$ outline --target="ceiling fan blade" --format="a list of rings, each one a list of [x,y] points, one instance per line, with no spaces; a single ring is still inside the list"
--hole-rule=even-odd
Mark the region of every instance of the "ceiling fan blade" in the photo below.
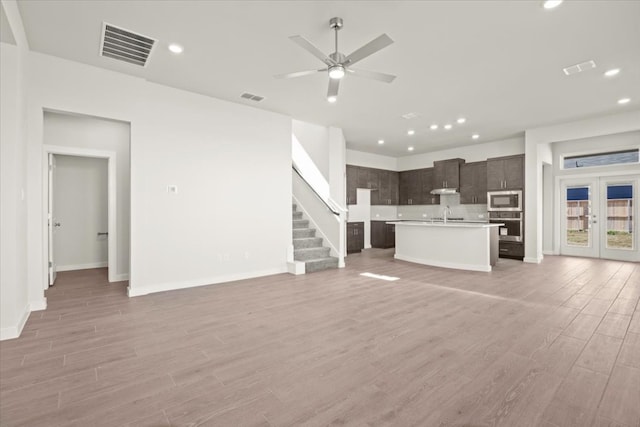
[[[333,79],[329,78],[329,84],[328,89],[327,98],[333,97],[337,97],[339,88],[340,80],[341,79]]]
[[[382,35],[371,41],[355,51],[346,57],[343,63],[346,65],[351,65],[371,55],[393,43],[393,41],[387,34],[382,34]]]
[[[384,82],[391,83],[397,76],[373,71],[357,69],[348,68],[347,71],[355,76],[367,78]]]
[[[321,51],[314,45],[302,36],[298,35],[294,35],[289,37],[291,40],[310,53],[315,56],[329,66],[336,65],[336,62],[330,58]]]
[[[274,78],[281,79],[293,78],[298,77],[314,74],[318,72],[325,72],[328,70],[325,68],[323,69],[311,70],[301,71],[290,73],[274,75]]]

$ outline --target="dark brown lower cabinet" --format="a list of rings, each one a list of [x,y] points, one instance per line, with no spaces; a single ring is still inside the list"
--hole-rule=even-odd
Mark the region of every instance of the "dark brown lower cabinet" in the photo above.
[[[524,256],[524,244],[521,242],[499,241],[499,256],[505,258],[510,258],[514,259],[523,260]]]
[[[364,222],[348,222],[347,225],[347,253],[361,252],[362,249],[364,249]]]
[[[386,224],[386,221],[371,221],[371,247],[374,248],[383,248],[383,249],[395,247],[395,224]]]

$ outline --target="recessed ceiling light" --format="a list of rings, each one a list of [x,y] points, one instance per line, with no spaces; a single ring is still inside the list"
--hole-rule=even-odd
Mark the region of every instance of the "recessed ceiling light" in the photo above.
[[[178,54],[182,53],[184,49],[181,45],[174,43],[173,43],[169,45],[168,48],[172,53]]]
[[[546,9],[552,9],[557,7],[564,2],[562,1],[564,0],[546,0],[545,2],[544,0],[543,7]]]
[[[479,135],[477,134],[473,134],[472,137],[472,139],[476,140],[479,139]]]
[[[453,127],[452,126],[451,124],[445,124],[444,127],[444,129],[449,130]]]
[[[378,139],[378,144],[382,145],[382,143],[383,145],[385,141],[381,139],[379,141]]]
[[[327,99],[328,102],[331,103],[335,103],[337,101],[337,97],[335,96],[328,96]]]
[[[411,129],[407,131],[407,133],[410,137],[411,136],[415,134],[415,130]]]
[[[619,75],[620,69],[618,68],[614,68],[616,69],[611,69],[605,72],[604,75],[604,76],[608,77],[612,77],[617,75],[618,73]]]
[[[631,99],[629,98],[622,98],[617,101],[619,105],[620,104],[625,104],[629,103]]]
[[[458,118],[457,121],[458,124],[462,124],[466,122],[466,118],[462,117],[460,118]]]
[[[408,149],[408,151],[413,151],[414,149],[414,147],[413,146],[409,146]]]
[[[436,130],[438,129],[438,125],[436,124],[432,124],[430,127],[431,130]]]

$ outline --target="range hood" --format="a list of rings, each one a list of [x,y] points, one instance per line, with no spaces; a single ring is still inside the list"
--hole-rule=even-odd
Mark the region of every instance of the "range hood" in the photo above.
[[[446,195],[459,194],[456,188],[440,188],[438,189],[434,189],[429,193],[436,195]]]

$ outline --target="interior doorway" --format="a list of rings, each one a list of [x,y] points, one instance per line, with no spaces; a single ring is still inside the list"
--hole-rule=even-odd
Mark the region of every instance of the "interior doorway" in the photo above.
[[[49,285],[54,285],[58,271],[69,271],[108,267],[108,159],[102,158],[64,155],[49,153],[49,226]]]
[[[640,179],[636,176],[596,176],[576,179],[561,180],[560,254],[567,255],[602,258],[626,261],[640,261],[640,241],[637,230],[638,200],[638,188]]]
[[[48,275],[47,286],[54,285],[59,265],[64,270],[74,270],[90,268],[108,267],[109,282],[118,281],[117,272],[117,258],[116,159],[116,152],[67,147],[45,146],[45,163],[48,190],[45,217],[48,243],[46,246],[48,253],[46,258]],[[60,167],[64,165],[68,166],[62,176]]]

